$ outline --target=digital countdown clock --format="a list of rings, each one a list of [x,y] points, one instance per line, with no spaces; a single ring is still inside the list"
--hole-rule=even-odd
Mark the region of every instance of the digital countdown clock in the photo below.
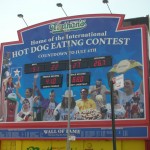
[[[61,74],[57,74],[59,75],[49,75],[41,76],[40,78],[40,82],[41,88],[51,88],[52,87],[53,88],[58,87],[62,87],[62,85],[63,75]]]
[[[55,88],[62,87],[63,79],[63,75],[61,74],[57,74],[59,75],[49,75],[41,76],[40,81],[41,88]],[[72,73],[71,76],[71,86],[77,86],[90,85],[90,73],[88,72],[84,72],[80,73]],[[67,74],[67,86],[69,86],[69,74]]]
[[[63,60],[61,61],[47,62],[43,63],[29,64],[25,64],[24,69],[24,73],[26,74],[31,73],[46,72],[57,71],[68,70],[69,68],[69,61],[67,60]],[[103,67],[108,66],[112,66],[112,57],[110,56],[105,56],[103,57],[97,57],[87,58],[71,60],[71,68],[72,70],[77,69],[90,68]]]
[[[71,76],[71,86],[77,86],[90,85],[90,72],[83,72],[81,73],[72,73]],[[69,74],[67,74],[67,86],[69,86]]]

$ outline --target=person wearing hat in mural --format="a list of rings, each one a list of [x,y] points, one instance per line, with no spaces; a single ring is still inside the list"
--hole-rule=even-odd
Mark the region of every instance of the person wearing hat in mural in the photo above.
[[[12,122],[16,121],[16,115],[18,110],[18,106],[17,97],[15,93],[10,93],[7,97],[4,103],[4,121],[7,122]]]
[[[77,119],[76,115],[79,114],[79,109],[77,105],[76,106],[75,98],[74,100],[75,95],[73,95],[73,91],[71,90],[66,90],[64,95],[63,96],[62,102],[58,104],[54,111],[54,113],[56,120],[68,120],[68,102],[69,98],[71,98],[70,101],[71,101],[70,104],[70,119],[73,120]]]
[[[33,119],[33,113],[30,108],[30,104],[29,100],[25,98],[22,103],[22,109],[21,110],[17,115],[16,121],[19,121],[17,122],[22,121],[32,121]]]

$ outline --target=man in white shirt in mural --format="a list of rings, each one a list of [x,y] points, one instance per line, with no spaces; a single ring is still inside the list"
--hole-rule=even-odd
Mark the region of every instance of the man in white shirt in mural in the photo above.
[[[55,100],[55,93],[53,89],[49,94],[49,102],[48,106],[44,112],[43,119],[43,121],[48,121],[52,120],[50,121],[55,120],[55,116],[53,114],[55,109],[57,105],[56,101]]]
[[[106,103],[106,94],[110,94],[110,92],[106,87],[105,85],[102,85],[102,80],[101,79],[97,79],[96,82],[96,84],[89,87],[89,90],[90,98],[95,101],[96,105],[96,107],[100,106],[97,104],[96,96],[98,95],[102,95],[103,101],[104,106]],[[98,108],[97,108],[98,110],[100,109]]]
[[[129,79],[126,79],[124,82],[124,91],[122,91],[118,90],[119,94],[119,96],[122,101],[119,102],[124,105],[128,102],[131,102],[132,101],[134,96],[140,96],[141,101],[143,101],[143,96],[141,84],[139,88],[135,93],[134,90],[134,86],[135,86],[133,81]]]

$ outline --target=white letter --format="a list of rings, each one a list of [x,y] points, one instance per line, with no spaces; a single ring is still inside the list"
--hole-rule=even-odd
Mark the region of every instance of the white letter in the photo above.
[[[36,51],[36,47],[31,47],[31,53],[37,52]]]
[[[14,58],[15,57],[19,57],[17,55],[17,51],[13,52],[12,53],[12,57]]]

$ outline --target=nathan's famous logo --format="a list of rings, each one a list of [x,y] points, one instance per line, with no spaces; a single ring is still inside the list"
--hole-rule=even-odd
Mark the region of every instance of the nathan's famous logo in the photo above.
[[[44,150],[64,150],[65,149],[64,145],[63,147],[53,147],[51,146],[46,149]],[[38,147],[31,146],[26,149],[28,150],[40,150],[40,148]],[[73,150],[72,147],[71,150]]]
[[[39,149],[41,148],[32,146],[28,148],[26,149],[28,150],[41,150]],[[51,146],[46,149],[47,150],[53,150]]]
[[[49,24],[49,28],[51,31],[50,32],[54,34],[57,33],[66,32],[78,30],[85,28],[87,26],[86,21],[87,20],[85,20],[79,19],[81,20],[67,21],[63,23],[54,23],[50,25]]]
[[[27,148],[27,150],[40,150],[40,148],[39,147],[35,147],[31,146],[32,147]]]

